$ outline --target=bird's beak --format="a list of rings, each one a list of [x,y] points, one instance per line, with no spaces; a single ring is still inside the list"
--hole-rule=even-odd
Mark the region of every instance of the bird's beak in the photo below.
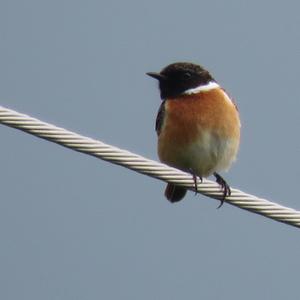
[[[162,73],[153,72],[149,72],[145,74],[156,79],[160,81],[163,80],[167,79],[165,78],[167,77],[161,74]]]

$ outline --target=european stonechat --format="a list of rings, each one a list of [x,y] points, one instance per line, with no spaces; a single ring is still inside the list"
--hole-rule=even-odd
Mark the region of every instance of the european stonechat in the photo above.
[[[238,151],[240,138],[240,121],[237,107],[227,93],[216,81],[209,72],[201,66],[191,63],[179,62],[168,65],[158,73],[152,72],[146,74],[158,80],[162,102],[159,109],[155,126],[158,137],[158,156],[161,161],[171,166],[182,170],[191,173],[194,179],[196,193],[197,191],[197,177],[201,178],[214,175],[223,192],[222,205],[226,196],[230,196],[231,192],[230,187],[218,172],[227,170],[235,159]],[[187,190],[183,187],[168,183],[165,192],[166,197],[171,203],[180,201],[185,195]]]

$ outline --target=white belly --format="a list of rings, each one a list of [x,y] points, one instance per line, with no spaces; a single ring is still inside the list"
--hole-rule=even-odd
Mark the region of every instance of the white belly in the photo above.
[[[189,163],[194,167],[194,171],[200,176],[206,177],[210,175],[214,172],[218,172],[220,171],[227,170],[235,159],[237,154],[238,146],[238,141],[234,139],[224,138],[219,137],[218,135],[206,132],[202,134],[202,137],[197,142],[192,144],[188,146],[186,150],[186,154],[189,158]]]
[[[237,139],[231,138],[223,138],[216,134],[207,131],[205,132],[202,131],[202,133],[197,140],[198,141],[185,147],[180,150],[173,148],[174,150],[173,154],[169,157],[172,159],[168,161],[165,156],[164,160],[166,163],[178,168],[189,172],[191,171],[195,172],[198,176],[207,177],[216,172],[227,170],[235,159],[238,150],[239,142]]]

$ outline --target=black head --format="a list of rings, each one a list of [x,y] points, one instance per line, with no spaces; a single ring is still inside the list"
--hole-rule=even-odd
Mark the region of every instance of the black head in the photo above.
[[[199,87],[197,86],[205,85],[214,80],[208,71],[198,65],[191,63],[181,62],[171,64],[164,68],[161,72],[158,73],[150,72],[146,74],[160,81],[159,82],[160,93],[162,99],[173,98],[183,94],[183,93],[189,89]]]

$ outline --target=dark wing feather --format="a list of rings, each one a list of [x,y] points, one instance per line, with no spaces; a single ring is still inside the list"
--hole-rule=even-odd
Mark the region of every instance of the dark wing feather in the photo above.
[[[161,131],[162,125],[164,120],[165,110],[165,102],[164,100],[161,104],[156,118],[155,129],[157,133],[157,135],[159,135]]]

